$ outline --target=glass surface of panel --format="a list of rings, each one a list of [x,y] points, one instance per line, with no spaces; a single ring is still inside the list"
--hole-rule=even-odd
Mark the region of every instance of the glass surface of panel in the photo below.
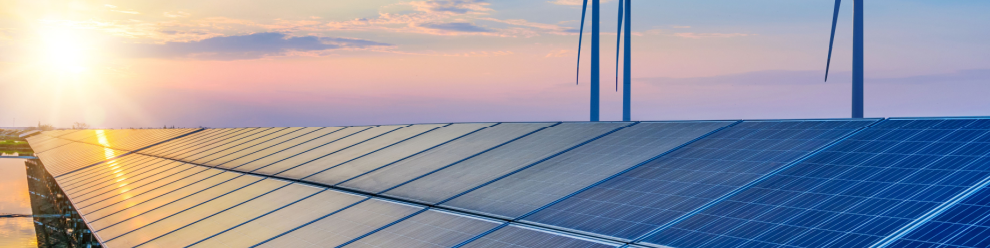
[[[344,128],[334,127],[327,127],[303,134],[292,139],[278,144],[266,147],[265,148],[243,156],[238,157],[217,165],[217,167],[226,168],[236,168],[246,164],[249,164],[272,156],[288,149],[300,146],[310,141],[313,141],[329,134],[339,131]]]
[[[341,187],[356,189],[368,192],[381,192],[425,174],[456,162],[470,157],[546,127],[550,126],[556,123],[505,123],[476,132],[438,147],[421,153],[340,184]]]
[[[95,186],[91,190],[83,191],[77,194],[73,194],[74,201],[78,204],[85,204],[96,199],[103,199],[107,194],[122,193],[127,192],[135,188],[142,187],[148,184],[152,184],[157,181],[177,174],[181,175],[194,173],[202,170],[202,167],[186,164],[179,162],[174,162],[158,168],[155,171],[138,175],[122,175],[114,180],[108,181]]]
[[[458,163],[388,191],[384,194],[397,197],[431,203],[437,203],[504,175],[547,158],[614,130],[630,125],[632,123],[565,123],[545,129],[464,161]]]
[[[873,120],[858,121],[761,121],[743,122],[715,133],[579,193],[524,218],[527,221],[629,240],[634,239],[765,175],[875,121]]]
[[[990,165],[987,158],[990,141],[990,119],[922,119],[918,120],[888,120],[857,134],[820,153],[670,227],[645,240],[650,243],[678,247],[718,247],[764,245],[798,247],[858,247],[867,246],[890,234],[990,175]]]
[[[335,247],[415,213],[423,208],[409,205],[375,199],[370,199],[318,220],[258,245],[258,247]]]
[[[222,210],[214,215],[190,217],[197,220],[194,224],[175,227],[169,232],[142,245],[148,247],[185,247],[223,231],[263,216],[284,207],[289,208],[318,194],[326,188],[316,187],[299,184],[291,184],[231,208]],[[332,208],[339,207],[336,205],[328,205],[324,207]],[[161,230],[169,230],[166,226]],[[273,233],[265,235],[276,235]]]
[[[178,199],[231,179],[241,174],[229,173],[223,173],[224,171],[211,169],[183,178],[181,178],[164,185],[143,191],[133,191],[128,194],[121,194],[112,196],[84,207],[79,207],[78,211],[82,214],[90,221],[98,220],[108,215],[123,211],[128,211],[131,215],[142,213],[151,209],[144,208],[144,203],[153,199],[162,199],[166,202]]]
[[[324,184],[333,185],[375,169],[397,161],[409,156],[452,140],[478,130],[494,125],[494,123],[478,123],[476,124],[454,124],[437,129],[412,138],[375,152],[366,156],[361,157],[345,163],[341,165],[306,178],[307,181],[319,182]]]
[[[531,167],[458,197],[442,205],[472,211],[482,212],[512,219],[523,215],[580,190],[697,138],[732,123],[728,122],[646,122],[625,128]]]
[[[336,152],[277,174],[278,176],[297,179],[301,179],[360,157],[413,137],[428,132],[432,132],[446,124],[429,124],[427,125],[411,125],[377,137]]]
[[[500,225],[501,223],[432,210],[428,210],[350,243],[343,247],[402,247],[413,248],[452,247]]]
[[[100,230],[122,221],[170,204],[185,204],[189,207],[260,180],[260,178],[250,177],[239,178],[244,174],[236,173],[222,173],[213,169],[197,174],[197,177],[177,181],[170,185],[181,186],[177,188],[163,188],[154,190],[145,194],[117,201],[102,207],[95,206],[91,208],[81,209],[94,230]],[[195,197],[202,200],[191,199],[184,200],[189,197]],[[199,177],[206,177],[205,181]]]
[[[228,132],[232,132],[234,129],[225,128],[223,129],[209,129],[198,132],[173,140],[139,151],[138,153],[158,156],[165,154],[169,151],[183,147],[187,147],[191,144],[195,144],[217,138]]]
[[[232,168],[237,170],[250,172],[286,160],[290,160],[300,161],[300,158],[294,158],[298,155],[309,156],[319,153],[317,152],[310,153],[309,151],[314,150],[346,138],[370,128],[371,127],[347,127],[342,129],[305,142],[278,152],[237,166]],[[291,161],[288,161],[281,164],[284,165],[292,164]]]
[[[299,129],[293,128],[272,128],[267,130],[230,142],[224,144],[204,151],[198,154],[185,157],[184,160],[199,164],[212,160],[243,149],[248,148],[276,137],[290,133]]]
[[[233,180],[174,202],[163,202],[155,200],[152,204],[161,206],[150,211],[131,216],[112,215],[90,223],[95,228],[100,228],[95,233],[101,237],[103,241],[110,241],[121,238],[116,244],[120,246],[134,246],[171,231],[205,216],[216,213],[276,189],[287,184],[270,180],[265,180],[249,175],[245,175]],[[103,227],[96,227],[97,222],[102,222]]]
[[[125,154],[128,152],[82,143],[73,143],[49,151],[44,154],[36,154],[42,161],[49,173],[56,177],[108,160]]]
[[[892,243],[889,247],[949,247],[953,248],[974,247],[990,247],[990,188],[984,187],[966,199],[958,203],[899,239]]]
[[[209,166],[216,166],[221,165],[244,156],[246,156],[276,145],[286,142],[320,129],[321,128],[289,128],[282,132],[270,135],[266,138],[262,138],[250,143],[230,150],[237,150],[226,154],[213,159],[207,160],[205,158],[201,164]]]
[[[291,157],[285,159],[259,169],[252,171],[255,173],[270,175],[274,175],[280,172],[287,170],[314,160],[337,152],[350,147],[370,140],[387,133],[403,128],[405,126],[377,126],[368,128],[361,131],[337,140],[330,143]]]
[[[107,200],[118,199],[122,197],[126,198],[152,190],[169,184],[177,180],[181,180],[192,176],[207,170],[207,168],[198,166],[183,165],[189,167],[177,173],[154,178],[153,179],[132,184],[123,185],[99,195],[81,200],[74,200],[79,208],[87,208],[91,206]]]
[[[301,226],[342,209],[360,201],[366,199],[366,197],[331,190],[327,190],[308,198],[251,221],[195,244],[194,247],[249,247]]]
[[[113,172],[124,168],[146,166],[150,164],[165,162],[157,158],[142,155],[132,154],[131,155],[112,160],[67,174],[59,178],[60,187],[64,190],[68,191],[82,186],[83,184],[88,183],[95,179],[104,178],[109,174],[113,174]]]
[[[86,179],[75,181],[72,185],[63,186],[62,189],[68,194],[78,194],[99,189],[99,186],[114,182],[121,179],[125,179],[148,175],[145,174],[160,172],[165,169],[174,168],[178,164],[182,164],[182,162],[171,160],[157,158],[150,160],[144,160],[144,163],[111,163],[109,162],[93,166],[80,171],[87,171],[93,168],[98,168],[102,167],[110,170],[99,170],[97,174],[92,174]]]
[[[548,232],[514,225],[509,225],[479,238],[461,247],[470,248],[493,248],[500,247],[523,248],[598,248],[619,247],[619,245],[596,241],[558,234]]]
[[[196,155],[225,144],[234,145],[240,140],[258,133],[270,130],[270,128],[240,128],[224,134],[224,136],[213,139],[200,143],[192,144],[181,147],[160,156],[180,160],[195,155]]]

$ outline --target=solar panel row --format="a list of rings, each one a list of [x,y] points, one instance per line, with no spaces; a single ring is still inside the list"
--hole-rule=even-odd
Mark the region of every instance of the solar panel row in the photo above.
[[[986,187],[990,182],[990,118],[934,118],[930,119],[653,122],[621,123],[486,123],[314,128],[248,128],[192,130],[145,135],[140,130],[111,137],[125,147],[104,146],[83,131],[46,133],[32,142],[53,150],[38,155],[97,236],[106,246],[180,247],[296,247],[357,246],[372,247],[618,247],[623,245],[661,247],[736,247],[769,246],[823,247],[886,245],[985,247],[990,211]],[[70,137],[72,144],[55,143]]]

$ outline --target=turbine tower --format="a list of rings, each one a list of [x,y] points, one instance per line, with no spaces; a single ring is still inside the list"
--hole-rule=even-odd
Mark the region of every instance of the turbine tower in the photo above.
[[[853,0],[854,4],[853,23],[853,41],[852,100],[852,118],[864,118],[864,21],[864,0]],[[827,81],[834,41],[837,20],[841,4],[841,0],[836,0],[833,14],[832,27],[826,71],[825,81]]]
[[[623,64],[623,121],[631,121],[631,32],[631,0],[619,0],[618,24],[616,62],[616,91],[618,91],[618,80],[619,74],[620,56],[624,57]],[[625,33],[623,33],[623,24],[625,27]],[[622,42],[623,38],[625,42],[623,46]]]
[[[595,122],[599,121],[600,91],[600,33],[600,0],[592,0],[592,28],[591,83],[590,110],[590,121]],[[587,11],[588,4],[588,0],[583,0],[582,16],[579,39],[583,40],[583,32],[585,19],[585,15]],[[578,79],[580,76],[579,72],[580,64],[581,41],[579,41],[578,58]]]

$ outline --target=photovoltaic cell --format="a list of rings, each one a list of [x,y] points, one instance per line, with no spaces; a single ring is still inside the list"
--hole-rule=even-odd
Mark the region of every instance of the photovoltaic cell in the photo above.
[[[891,244],[890,247],[944,247],[959,248],[970,247],[974,248],[983,247],[990,247],[990,188],[984,187],[973,195],[915,229],[910,233]]]
[[[84,215],[89,221],[97,221],[108,215],[114,214],[124,211],[123,216],[131,216],[145,212],[155,207],[144,203],[154,200],[161,200],[165,199],[164,202],[170,202],[232,179],[240,175],[235,173],[224,173],[220,170],[207,169],[207,170],[184,178],[180,178],[167,184],[144,191],[138,192],[129,192],[132,194],[122,194],[113,196],[87,206],[77,208],[80,214]]]
[[[625,128],[531,167],[458,197],[443,204],[445,206],[495,215],[511,219],[521,216],[629,168],[727,125],[733,122],[644,122]]]
[[[989,143],[990,119],[969,119],[919,120],[903,119],[886,121],[868,129],[705,210],[644,240],[653,244],[680,247],[734,247],[757,246],[821,247],[860,247],[872,244],[904,226],[990,175]]]
[[[269,247],[273,248],[290,247],[335,247],[415,213],[423,208],[375,199],[370,199],[300,227],[271,240],[260,244],[258,247]]]
[[[309,186],[301,184],[291,184],[233,207],[225,209],[208,216],[200,217],[191,217],[197,221],[189,225],[180,226],[171,229],[168,233],[142,244],[141,247],[186,247],[224,231],[257,218],[266,217],[272,212],[289,208],[296,209],[295,205],[315,197],[317,202],[326,200],[327,195],[319,195],[320,192],[324,192],[326,188]],[[323,206],[329,208],[341,207],[342,204],[337,203]],[[271,233],[266,235],[273,236],[277,233]],[[167,228],[160,228],[164,230],[170,230]],[[313,203],[307,201],[307,205]],[[304,213],[296,213],[300,216]],[[284,219],[289,222],[292,219]],[[236,245],[232,247],[244,247]]]
[[[373,171],[339,185],[343,187],[356,189],[368,192],[381,192],[397,185],[448,165],[496,147],[500,145],[554,124],[555,123],[504,123],[477,132],[430,150],[402,160],[383,168]]]
[[[598,248],[619,247],[619,245],[585,239],[559,234],[551,233],[546,231],[514,225],[508,225],[460,247],[471,248],[498,248],[502,247],[519,248]]]
[[[242,145],[243,149],[233,148],[237,151],[230,152],[211,160],[207,160],[199,164],[210,166],[219,166],[224,165],[233,160],[259,152],[271,147],[279,145],[286,142],[292,142],[297,138],[304,136],[322,128],[299,128],[289,132],[274,134],[267,137],[259,139],[253,144],[248,144]]]
[[[185,226],[192,224],[197,221],[256,198],[288,185],[289,183],[277,180],[262,180],[219,197],[198,203],[189,208],[181,204],[170,204],[127,220],[109,227],[96,231],[108,247],[133,247],[147,242]],[[248,174],[241,177],[253,177]]]
[[[236,129],[232,132],[225,133],[224,136],[209,140],[201,143],[191,144],[161,155],[162,157],[180,160],[196,155],[203,156],[213,152],[203,153],[223,145],[232,146],[242,142],[236,142],[259,133],[267,132],[271,132],[273,128],[239,128],[241,129]]]
[[[335,132],[324,135],[278,152],[238,166],[233,168],[237,170],[248,172],[254,171],[260,168],[280,162],[284,160],[295,161],[302,160],[295,157],[308,152],[330,144],[348,137],[369,128],[370,127],[347,127]],[[287,162],[284,164],[292,164],[292,162]]]
[[[431,203],[437,203],[504,175],[547,158],[617,129],[632,123],[615,123],[601,122],[599,123],[566,123],[550,127],[497,148],[415,180],[384,193],[388,195],[412,200]]]
[[[293,168],[300,165],[328,155],[350,147],[370,140],[382,135],[401,129],[406,126],[376,126],[372,127],[367,127],[358,132],[334,141],[328,144],[309,150],[297,155],[284,159],[270,165],[268,165],[251,172],[268,175],[273,175]]]
[[[327,190],[313,196],[292,204],[273,212],[239,225],[235,228],[202,241],[195,244],[194,247],[249,247],[327,215],[365,199],[366,197],[331,190]],[[217,228],[212,226],[203,226],[204,232],[212,232],[213,230],[205,228]],[[226,219],[221,216],[216,217]]]
[[[306,177],[334,167],[378,150],[424,133],[433,131],[446,125],[447,124],[428,124],[424,125],[413,125],[390,132],[358,144],[348,147],[285,171],[275,174],[279,176],[296,179],[303,179],[309,181]]]
[[[271,128],[271,129],[248,136],[210,149],[197,154],[185,157],[181,160],[199,164],[202,164],[227,155],[243,149],[249,148],[265,141],[285,135],[299,130],[299,128]]]
[[[318,182],[329,185],[333,185],[375,169],[400,160],[404,158],[478,130],[494,125],[493,123],[474,123],[470,124],[454,124],[437,129],[406,140],[370,154],[345,163],[315,175],[310,176],[305,179],[308,181]]]
[[[568,198],[524,218],[525,221],[607,236],[627,240],[632,240],[650,231],[702,206],[811,152],[875,121],[761,121],[743,122],[715,133]]]
[[[405,247],[410,248],[451,247],[496,227],[501,223],[432,210],[428,210],[350,243],[343,247]]]
[[[223,163],[218,165],[217,167],[228,168],[236,168],[255,161],[269,157],[284,150],[298,146],[302,144],[341,130],[344,128],[331,127],[321,129],[299,136],[287,141],[274,145],[266,147],[265,148]]]

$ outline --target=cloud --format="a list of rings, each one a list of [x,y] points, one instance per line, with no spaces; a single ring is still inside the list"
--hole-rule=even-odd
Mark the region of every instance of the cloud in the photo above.
[[[301,52],[312,52],[339,49],[358,49],[375,47],[392,46],[389,44],[359,39],[319,37],[313,36],[289,37],[282,33],[256,33],[248,35],[216,37],[192,42],[167,42],[163,44],[131,44],[133,50],[131,54],[141,57],[180,58],[189,58],[211,60],[227,60],[254,59],[269,56],[276,56],[294,54]]]
[[[458,14],[465,14],[471,12],[485,12],[493,10],[485,6],[491,5],[484,0],[431,0],[427,1],[410,2],[409,4],[415,7],[418,11],[427,12],[446,12]]]
[[[740,37],[755,36],[756,34],[732,33],[675,33],[674,36],[685,38],[697,39],[708,38],[725,38]]]
[[[461,23],[430,23],[419,25],[422,27],[433,29],[449,31],[466,32],[470,33],[473,32],[492,32],[493,30],[475,25],[470,23],[459,22]]]

